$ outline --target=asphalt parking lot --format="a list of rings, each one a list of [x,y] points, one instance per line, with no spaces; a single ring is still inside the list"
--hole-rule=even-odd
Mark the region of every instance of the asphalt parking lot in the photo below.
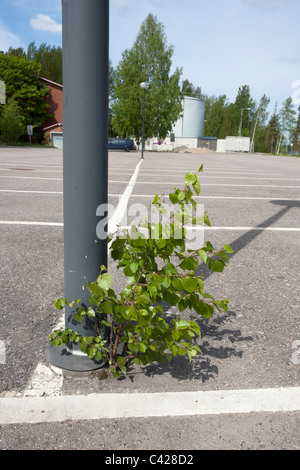
[[[21,149],[0,147],[1,316],[0,321],[0,406],[14,407],[15,400],[57,398],[92,395],[102,401],[108,394],[147,397],[172,393],[186,401],[193,392],[222,393],[237,393],[236,401],[241,400],[240,391],[259,391],[295,389],[298,393],[300,370],[300,332],[299,328],[300,296],[300,158],[239,154],[145,153],[145,159],[140,163],[140,152],[109,152],[109,203],[116,207],[130,184],[129,206],[135,203],[149,205],[156,194],[168,193],[182,183],[185,171],[197,171],[202,163],[205,171],[200,175],[201,193],[199,200],[208,212],[213,228],[205,230],[205,238],[216,246],[231,245],[234,250],[230,263],[223,273],[204,273],[207,290],[219,298],[227,297],[230,302],[229,315],[217,315],[209,320],[199,319],[202,335],[199,341],[203,354],[190,363],[180,356],[168,364],[154,364],[143,368],[133,367],[124,380],[99,380],[97,373],[76,373],[51,371],[45,357],[47,338],[60,319],[51,302],[63,294],[63,192],[62,151],[57,149]],[[97,419],[86,416],[77,419],[63,410],[56,420],[48,419],[43,411],[39,418],[14,417],[7,412],[0,420],[0,449],[136,449],[196,450],[211,449],[300,449],[299,407],[270,410],[267,405],[260,410],[244,407],[242,400],[239,408],[214,414],[209,412],[170,413],[166,416],[146,412],[138,416],[133,414],[97,415]],[[124,281],[112,261],[108,266],[117,287]]]

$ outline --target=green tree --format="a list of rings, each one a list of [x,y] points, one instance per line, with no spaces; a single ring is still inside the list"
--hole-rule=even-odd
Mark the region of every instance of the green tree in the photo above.
[[[57,83],[62,84],[63,76],[63,70],[62,48],[59,46],[51,46],[43,43],[37,48],[35,42],[31,42],[28,46],[27,51],[27,60],[38,62],[41,66],[40,74],[44,77]]]
[[[120,62],[115,71],[115,100],[112,106],[113,115],[112,121],[115,132],[122,136],[129,134],[140,140],[142,133],[143,91],[140,86],[140,82],[150,82],[150,88],[146,91],[145,138],[149,138],[155,136],[163,138],[171,131],[174,124],[177,120],[182,109],[181,100],[181,91],[179,83],[181,70],[177,68],[171,76],[170,72],[172,63],[173,47],[167,45],[167,41],[163,25],[150,13],[141,26],[140,30],[132,48],[124,51]]]
[[[38,133],[37,129],[41,127],[48,117],[47,110],[48,106],[45,101],[45,97],[49,92],[48,88],[41,83],[37,77],[40,71],[40,65],[35,62],[29,62],[24,58],[13,55],[9,56],[3,53],[0,57],[0,76],[6,87],[6,95],[7,99],[12,98],[16,101],[21,111],[25,124],[32,125],[36,128],[35,133],[35,137],[42,137]]]
[[[10,56],[15,56],[21,58],[26,58],[26,54],[23,48],[14,48],[10,47],[6,53],[7,56],[12,57]]]
[[[217,98],[213,97],[214,99],[210,101],[209,113],[205,121],[205,128],[204,135],[216,137],[221,139],[227,137],[224,133],[224,117],[227,104],[227,99],[226,95],[222,95]]]
[[[295,129],[294,128],[293,138],[293,142],[292,140],[293,146],[293,153],[300,153],[300,107],[299,105],[298,112],[298,117]]]
[[[295,120],[296,112],[294,108],[293,102],[291,96],[282,103],[282,107],[279,112],[280,126],[280,136],[277,144],[276,153],[278,154],[280,150],[283,141],[287,147],[294,133],[295,125]]]
[[[241,114],[242,116],[242,121],[241,136],[250,136],[250,123],[252,119],[255,108],[255,103],[251,96],[250,89],[249,85],[245,85],[240,87],[235,101],[232,107],[230,108],[231,114],[230,120],[231,124],[231,135],[238,135],[240,125],[241,121]]]
[[[0,120],[0,124],[1,138],[2,142],[10,143],[14,143],[19,141],[20,137],[24,134],[25,131],[24,118],[19,107],[15,100],[10,99],[4,107]]]
[[[271,117],[267,127],[266,136],[265,148],[267,152],[274,153],[275,153],[276,147],[276,143],[279,137],[280,133],[280,123],[279,116],[277,110],[277,105],[276,103],[275,109]]]
[[[201,99],[201,101],[204,97],[204,95],[202,93],[201,87],[197,86],[196,88],[189,80],[185,79],[182,83],[182,95],[185,96],[189,96],[195,98]]]
[[[255,151],[262,152],[266,151],[265,146],[267,127],[267,122],[269,114],[267,110],[270,102],[270,98],[269,98],[264,94],[261,99],[258,107],[254,115],[254,123],[251,134],[251,138],[254,143],[254,147]]]

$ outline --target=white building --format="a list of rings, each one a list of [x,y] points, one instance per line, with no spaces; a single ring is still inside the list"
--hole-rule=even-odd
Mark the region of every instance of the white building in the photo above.
[[[181,116],[175,124],[169,136],[162,141],[160,141],[156,138],[152,138],[145,143],[145,150],[171,151],[177,147],[185,146],[189,148],[197,148],[197,139],[203,135],[205,104],[203,100],[186,96],[183,97],[182,104],[183,110]]]

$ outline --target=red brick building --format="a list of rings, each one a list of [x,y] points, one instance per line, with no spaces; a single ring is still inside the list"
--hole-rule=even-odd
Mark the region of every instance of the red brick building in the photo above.
[[[45,84],[49,89],[49,93],[46,98],[47,105],[49,103],[48,113],[52,115],[43,125],[43,130],[47,139],[47,136],[49,140],[52,145],[62,148],[63,142],[63,85],[57,83],[40,76],[39,75],[39,80]]]

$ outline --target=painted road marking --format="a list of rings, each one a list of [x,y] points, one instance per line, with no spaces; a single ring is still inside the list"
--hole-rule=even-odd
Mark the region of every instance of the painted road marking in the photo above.
[[[1,221],[0,219],[0,225],[20,225],[39,226],[50,226],[63,227],[64,224],[63,223],[51,222],[39,222],[21,221]]]
[[[300,228],[294,227],[289,228],[281,227],[255,227],[257,226],[251,227],[223,227],[193,226],[187,226],[186,229],[189,230],[211,230],[242,231],[277,231],[286,232],[284,231],[291,232],[296,231],[296,232],[300,231]],[[15,225],[42,226],[46,226],[63,227],[64,225],[63,223],[51,222],[41,222],[19,221],[4,221],[0,220],[0,225]],[[120,226],[119,229],[129,229],[131,226]],[[119,215],[122,213],[120,211]]]
[[[9,193],[22,193],[37,194],[63,194],[63,192],[53,191],[47,191],[29,190],[14,190],[4,189],[0,189],[0,192]]]
[[[201,186],[222,186],[229,187],[249,187],[270,188],[285,188],[283,189],[292,188],[296,188],[300,189],[300,185],[293,186],[283,185],[267,185],[253,184],[249,185],[245,184],[236,184],[208,183],[202,183]],[[148,182],[142,181],[137,181],[136,184],[149,185],[168,185],[175,186],[173,185],[177,183],[172,182],[168,182],[146,181]],[[110,180],[109,183],[126,183],[128,182],[124,181]]]
[[[201,186],[208,186],[231,187],[248,187],[271,188],[283,188],[285,189],[296,188],[300,189],[300,185],[271,185],[249,184],[251,185],[243,184],[234,184],[212,183],[202,183]],[[63,181],[63,178],[36,177],[20,176],[7,176],[0,175],[0,178],[36,180],[62,181]],[[162,186],[166,185],[170,185],[174,187],[175,182],[161,182],[153,181],[149,182],[141,181],[135,181],[135,184],[152,185]],[[109,180],[108,183],[128,184],[128,181],[118,180]]]
[[[254,197],[232,196],[204,196],[200,195],[202,196],[194,196],[193,199],[219,199],[246,200],[266,200],[271,201],[275,200],[282,201],[300,201],[300,197],[299,199],[291,198],[287,198],[265,197]],[[131,197],[134,198],[149,198],[154,199],[155,195],[139,194],[132,194]],[[111,197],[117,197],[120,195],[111,193],[108,195]]]
[[[278,388],[239,390],[198,391],[188,392],[140,393],[97,394],[64,396],[0,398],[0,425],[28,423],[39,423],[60,422],[70,420],[90,420],[178,416],[192,416],[251,413],[292,412],[300,410],[300,387],[291,387],[287,388]]]
[[[217,199],[224,200],[222,199],[237,200],[254,200],[275,201],[300,201],[300,198],[287,198],[265,197],[254,197],[232,196],[194,196],[194,199]],[[61,191],[49,191],[27,190],[18,190],[4,189],[0,189],[0,192],[7,193],[27,193],[32,194],[30,193],[45,194],[58,194],[62,195],[64,193]],[[130,197],[133,198],[149,198],[154,199],[155,195],[137,194],[131,194]],[[116,197],[120,198],[123,196],[120,194],[107,193],[109,197]]]
[[[120,199],[119,203],[110,220],[108,224],[108,233],[113,233],[115,232],[123,217],[127,208],[129,199],[130,198],[136,182],[139,172],[140,165],[142,164],[143,160],[140,160],[135,169],[134,173],[131,178],[129,183]]]

